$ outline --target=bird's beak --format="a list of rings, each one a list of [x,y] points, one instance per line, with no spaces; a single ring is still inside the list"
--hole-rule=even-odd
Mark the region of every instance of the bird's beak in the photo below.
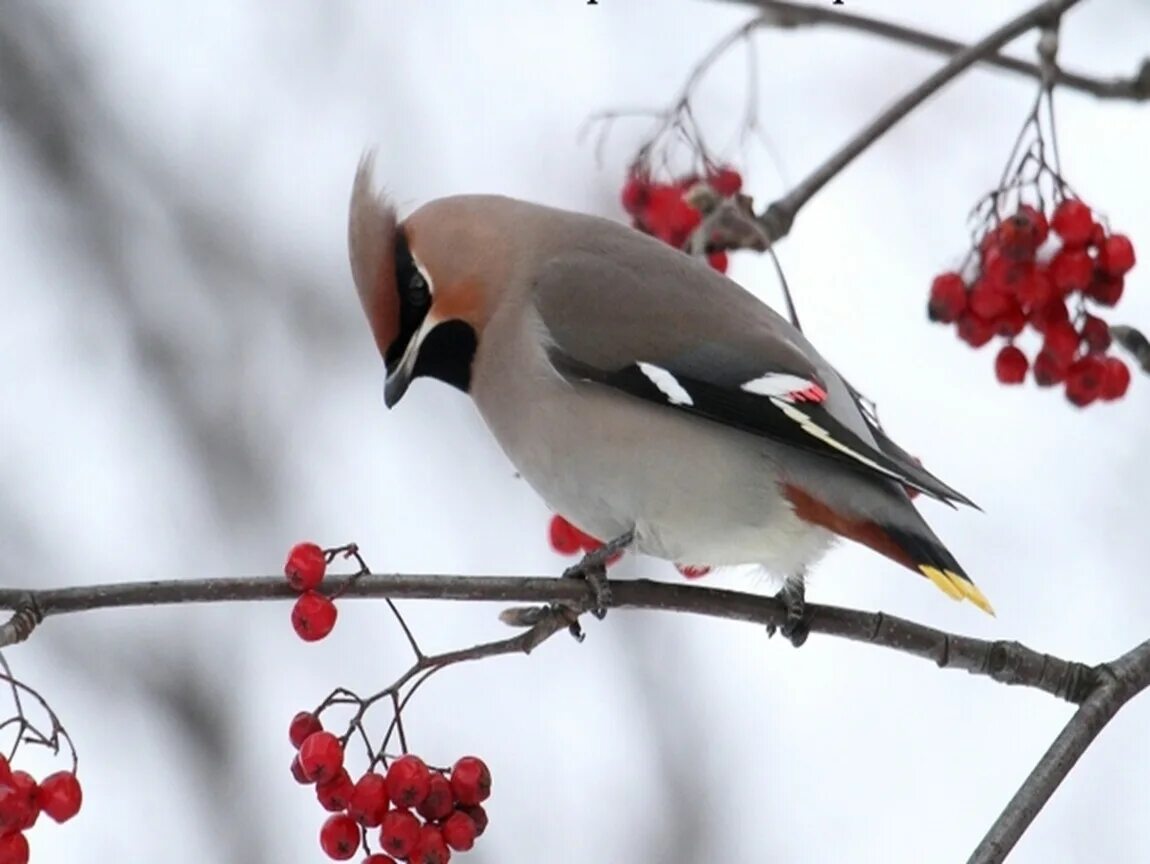
[[[384,395],[385,404],[389,409],[393,407],[402,399],[411,383],[420,348],[425,337],[439,322],[429,312],[411,339],[400,361],[388,375],[385,382]]]

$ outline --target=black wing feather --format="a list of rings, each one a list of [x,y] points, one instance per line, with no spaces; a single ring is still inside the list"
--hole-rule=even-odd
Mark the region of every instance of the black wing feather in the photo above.
[[[575,377],[605,385],[645,400],[655,402],[783,443],[840,462],[843,466],[866,473],[878,473],[919,489],[919,484],[907,476],[900,463],[877,450],[836,419],[819,403],[783,404],[802,413],[835,441],[854,452],[853,456],[808,431],[777,402],[761,395],[710,383],[670,370],[666,370],[690,397],[690,403],[673,401],[635,364],[613,371],[598,370],[552,349],[551,358],[556,368]]]

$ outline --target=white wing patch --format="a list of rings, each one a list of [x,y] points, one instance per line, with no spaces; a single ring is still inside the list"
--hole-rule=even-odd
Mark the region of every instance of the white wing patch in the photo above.
[[[799,424],[802,430],[832,447],[875,470],[896,479],[903,480],[902,475],[883,466],[867,456],[856,451],[837,440],[825,429],[817,424],[805,413],[797,408],[785,399],[775,396],[770,396],[770,401],[783,412],[786,416]]]
[[[671,404],[693,406],[694,402],[691,396],[687,391],[671,373],[662,368],[646,362],[638,362],[637,367],[668,400]]]
[[[790,402],[823,402],[827,395],[823,388],[813,381],[797,376],[785,373],[767,373],[741,385],[740,389],[751,394],[773,398],[778,397]]]

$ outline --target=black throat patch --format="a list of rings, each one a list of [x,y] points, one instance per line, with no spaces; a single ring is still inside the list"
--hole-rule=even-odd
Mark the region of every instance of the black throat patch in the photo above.
[[[471,325],[459,319],[452,319],[439,324],[432,329],[422,341],[412,374],[413,378],[422,376],[436,378],[466,393],[470,389],[472,365],[477,347],[477,335]]]

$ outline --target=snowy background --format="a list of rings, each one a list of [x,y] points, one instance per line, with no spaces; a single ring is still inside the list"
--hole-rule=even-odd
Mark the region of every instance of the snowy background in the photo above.
[[[382,367],[363,320],[346,265],[346,200],[363,148],[378,145],[377,173],[407,210],[440,194],[490,190],[622,218],[617,196],[627,159],[649,130],[642,122],[618,126],[597,163],[593,139],[577,138],[586,117],[605,108],[664,104],[707,48],[752,13],[741,5],[699,0],[419,2],[0,0],[0,581],[29,587],[277,572],[292,541],[359,542],[376,570],[547,575],[566,565],[546,545],[547,510],[490,441],[466,398],[425,380],[391,413],[382,404]],[[406,722],[414,749],[439,763],[476,751],[494,768],[491,828],[467,862],[904,862],[963,861],[1071,712],[1068,705],[884,651],[815,636],[800,652],[748,625],[619,611],[591,624],[585,645],[557,636],[530,658],[508,657],[446,672],[420,694]],[[1150,635],[1148,544],[1139,492],[1150,479],[1143,447],[1150,418],[1150,381],[1137,377],[1126,401],[1077,411],[1055,393],[995,386],[990,349],[975,353],[923,316],[928,280],[963,252],[968,207],[993,184],[1033,94],[1031,81],[979,70],[933,99],[817,196],[779,249],[809,336],[880,405],[885,426],[942,477],[981,502],[986,512],[921,507],[999,611],[991,620],[861,547],[839,547],[813,577],[813,600],[882,610],[971,635],[1010,638],[1084,662],[1110,659]],[[345,603],[334,636],[313,646],[294,638],[285,603],[131,610],[52,619],[8,660],[56,706],[79,746],[87,803],[75,822],[32,830],[33,861],[319,862],[320,809],[288,776],[287,719],[340,683],[369,692],[391,680],[410,659],[381,604]],[[940,59],[856,35],[824,30],[758,35],[759,112],[776,159],[760,144],[722,149],[745,103],[746,65],[738,50],[717,67],[700,92],[701,121],[760,202],[777,197]],[[1131,704],[1096,743],[1017,848],[1017,862],[1118,862],[1150,860],[1150,696]],[[1150,326],[1149,109],[1067,93],[1058,96],[1063,162],[1074,186],[1145,250],[1115,318]],[[1150,9],[1136,0],[1094,0],[1069,16],[1061,44],[1064,65],[1105,75],[1130,75],[1146,52]],[[1030,2],[885,0],[848,6],[967,39],[977,38]],[[431,651],[506,635],[491,605],[403,604]],[[769,262],[747,253],[734,256],[731,275],[772,303],[779,299]],[[617,572],[678,579],[667,563],[629,560]]]

